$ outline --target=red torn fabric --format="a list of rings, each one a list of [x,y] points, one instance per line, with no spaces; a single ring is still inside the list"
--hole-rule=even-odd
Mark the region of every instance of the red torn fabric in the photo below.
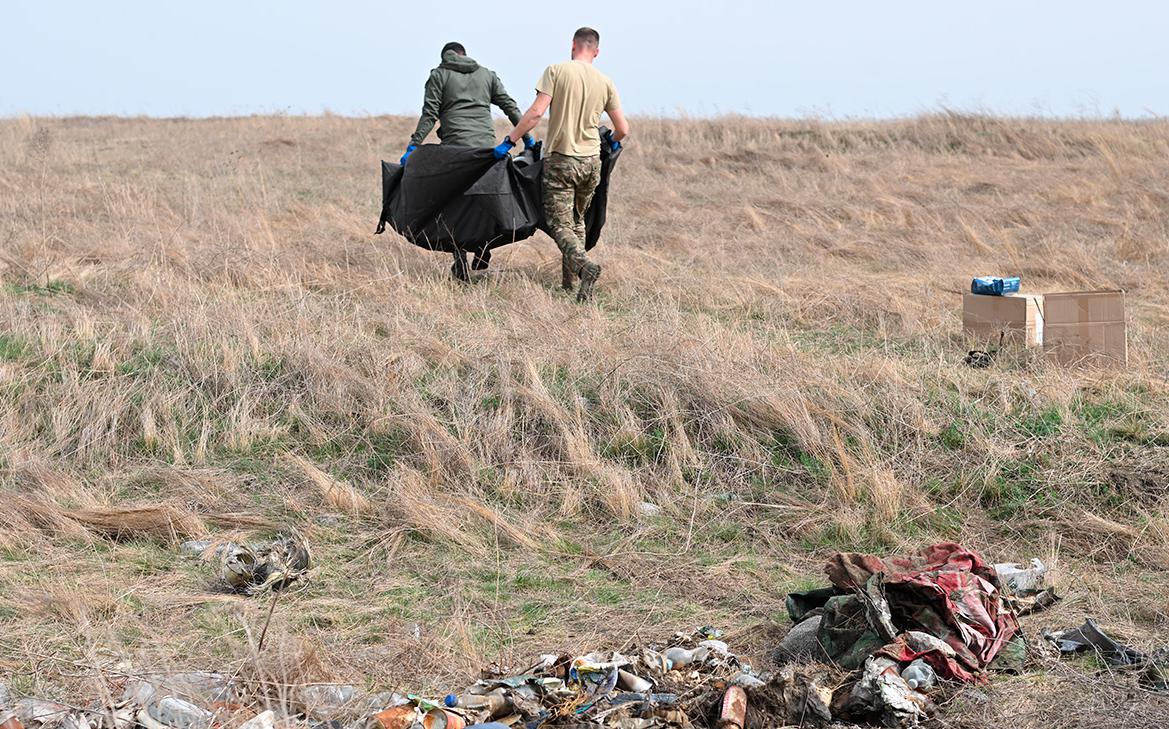
[[[1015,614],[1003,604],[997,573],[975,553],[955,543],[939,543],[926,548],[920,557],[884,559],[873,555],[840,552],[831,558],[825,570],[833,585],[844,592],[862,588],[874,574],[881,574],[894,625],[901,631],[918,630],[939,638],[954,649],[956,657],[952,659],[940,651],[914,651],[901,637],[878,652],[900,661],[924,656],[941,677],[965,681],[975,680],[1000,651],[1020,630]]]
[[[906,664],[920,658],[930,665],[938,676],[951,680],[956,680],[968,682],[975,682],[979,680],[979,676],[966,668],[963,663],[948,655],[943,650],[922,647],[914,648],[910,643],[907,633],[902,633],[895,641],[880,648],[874,655],[879,655],[887,657],[902,664]]]

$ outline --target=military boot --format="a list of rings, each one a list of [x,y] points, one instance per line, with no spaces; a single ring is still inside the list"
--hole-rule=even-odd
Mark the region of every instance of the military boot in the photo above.
[[[574,276],[567,259],[562,259],[562,288],[566,291],[572,291],[573,288]]]
[[[583,266],[580,275],[581,281],[577,296],[578,303],[582,303],[586,302],[591,298],[594,285],[599,278],[601,273],[601,267],[599,263],[589,262]]]

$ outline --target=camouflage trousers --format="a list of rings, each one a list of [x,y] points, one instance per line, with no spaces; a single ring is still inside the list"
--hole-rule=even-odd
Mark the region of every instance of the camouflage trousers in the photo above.
[[[571,286],[571,275],[579,276],[581,272],[590,262],[585,250],[586,231],[585,226],[585,214],[591,202],[601,177],[601,164],[599,155],[591,157],[575,157],[552,152],[546,159],[543,172],[543,204],[548,230],[562,252],[565,287]]]

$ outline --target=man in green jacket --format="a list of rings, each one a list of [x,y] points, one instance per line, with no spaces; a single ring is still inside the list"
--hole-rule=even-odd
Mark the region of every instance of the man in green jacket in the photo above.
[[[514,126],[520,119],[521,111],[496,74],[467,56],[465,47],[455,41],[444,45],[441,53],[442,63],[432,70],[425,86],[424,101],[419,121],[400,163],[405,165],[409,156],[424,140],[438,121],[438,134],[441,144],[474,147],[495,147],[495,130],[491,112],[492,105],[499,107]],[[457,280],[468,281],[470,277],[464,251],[455,251],[452,273]],[[490,252],[476,256],[472,266],[477,270],[486,269]],[[525,134],[525,145],[531,144],[531,137]]]

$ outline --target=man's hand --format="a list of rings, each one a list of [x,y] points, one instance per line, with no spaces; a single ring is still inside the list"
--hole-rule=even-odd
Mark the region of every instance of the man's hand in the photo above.
[[[515,143],[509,138],[504,138],[506,139],[493,149],[493,155],[496,160],[500,160],[508,156],[510,151],[515,147]]]
[[[603,138],[604,143],[608,146],[610,152],[616,152],[622,148],[620,141],[613,139],[613,131],[606,131]]]
[[[534,149],[537,144],[536,140],[529,134],[525,134],[523,137],[524,147],[525,151]]]
[[[407,148],[405,152],[400,159],[400,165],[405,165],[408,157],[411,153],[417,149],[416,145],[411,144]]]

